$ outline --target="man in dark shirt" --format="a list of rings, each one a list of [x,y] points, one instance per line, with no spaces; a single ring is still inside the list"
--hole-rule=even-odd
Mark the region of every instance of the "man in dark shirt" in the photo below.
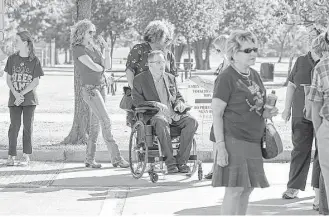
[[[305,190],[306,182],[311,160],[311,155],[313,139],[315,135],[312,122],[304,117],[305,98],[304,85],[311,85],[311,79],[312,71],[317,62],[318,58],[314,51],[310,51],[305,55],[298,57],[294,66],[289,76],[289,81],[286,94],[285,108],[282,114],[282,118],[287,122],[290,118],[292,109],[292,142],[294,147],[291,153],[291,163],[290,167],[289,180],[287,185],[287,189],[283,194],[283,199],[292,199],[296,197],[299,190]],[[312,185],[314,188],[317,196],[319,186],[320,168],[316,160],[317,158],[317,152],[316,152],[312,175]]]

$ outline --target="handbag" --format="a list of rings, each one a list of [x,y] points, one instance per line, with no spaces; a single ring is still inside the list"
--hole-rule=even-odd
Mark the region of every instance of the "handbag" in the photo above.
[[[131,94],[131,88],[126,86],[124,87],[123,88],[124,94],[122,99],[121,99],[119,107],[124,110],[129,111],[131,111],[133,106],[133,102]]]
[[[283,144],[281,138],[274,125],[272,121],[270,122],[266,122],[266,126],[264,130],[264,134],[261,141],[261,147],[262,155],[264,159],[271,159],[276,157],[283,152]]]

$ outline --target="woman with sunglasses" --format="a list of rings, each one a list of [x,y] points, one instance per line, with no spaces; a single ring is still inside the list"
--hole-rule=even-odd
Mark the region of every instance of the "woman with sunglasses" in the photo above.
[[[148,71],[148,66],[147,62],[148,58],[148,54],[152,51],[157,50],[162,50],[165,54],[166,62],[165,71],[174,75],[177,76],[175,58],[173,54],[169,49],[169,46],[172,41],[173,36],[174,28],[172,24],[165,21],[156,20],[149,23],[145,29],[143,38],[145,42],[138,44],[133,47],[128,55],[126,65],[126,74],[128,82],[129,87],[132,88],[133,86],[133,80],[135,76],[143,72]],[[132,122],[132,114],[128,111],[127,118],[127,125],[130,126]]]
[[[35,110],[38,104],[38,100],[36,92],[36,89],[39,84],[40,77],[44,75],[39,59],[35,55],[33,42],[31,34],[27,31],[21,31],[16,34],[15,45],[17,52],[8,57],[4,71],[7,71],[7,83],[10,90],[9,102],[8,103],[10,114],[10,125],[8,133],[9,141],[9,147],[7,165],[10,166],[15,166],[15,158],[17,154],[17,139],[21,124],[21,120],[23,115],[23,157],[20,164],[24,166],[28,165],[30,161],[30,156],[32,153],[32,142],[33,122]]]
[[[264,109],[266,94],[266,90],[258,73],[250,67],[255,64],[258,49],[256,38],[251,32],[241,30],[237,30],[232,32],[227,41],[226,53],[229,60],[230,64],[218,77],[215,82],[212,104],[213,116],[213,122],[215,141],[215,160],[216,166],[213,173],[212,184],[213,187],[225,187],[225,193],[221,211],[222,215],[246,215],[250,195],[254,188],[264,188],[269,186],[264,170],[261,149],[261,139],[263,135],[265,127],[265,118],[270,118],[278,114],[277,108],[269,109]]]
[[[84,101],[88,104],[91,115],[90,118],[90,125],[89,138],[87,146],[86,154],[85,167],[100,168],[102,165],[95,162],[96,143],[99,132],[99,125],[101,125],[103,137],[111,157],[111,162],[114,167],[118,166],[124,168],[129,167],[129,163],[124,160],[121,155],[117,144],[113,137],[111,130],[111,121],[105,107],[105,100],[106,98],[105,89],[106,84],[104,74],[105,68],[109,68],[109,56],[108,51],[109,49],[107,43],[99,36],[98,40],[105,49],[105,57],[104,59],[99,47],[95,45],[93,38],[96,30],[94,25],[88,20],[82,20],[73,25],[71,36],[71,45],[73,52],[73,56],[75,64],[79,72],[82,85],[82,94]]]

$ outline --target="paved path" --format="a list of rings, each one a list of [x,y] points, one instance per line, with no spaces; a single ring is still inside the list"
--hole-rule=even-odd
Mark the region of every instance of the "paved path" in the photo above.
[[[44,162],[34,162],[28,167],[5,167],[4,160],[0,160],[0,215],[102,215],[106,216],[127,215],[219,215],[223,196],[223,188],[214,188],[210,186],[210,181],[198,181],[196,175],[189,179],[182,175],[173,175],[161,176],[156,184],[150,182],[148,176],[138,180],[131,177],[130,170],[112,167],[108,164],[104,164],[102,169],[87,169],[80,163]],[[313,193],[310,183],[310,176],[308,180],[306,191],[299,194],[300,199],[288,200],[281,200],[281,194],[285,189],[288,176],[289,164],[265,163],[265,169],[271,188],[257,189],[251,195],[248,214],[253,215],[318,215],[312,209]],[[211,164],[207,163],[203,165],[205,173],[209,171]]]

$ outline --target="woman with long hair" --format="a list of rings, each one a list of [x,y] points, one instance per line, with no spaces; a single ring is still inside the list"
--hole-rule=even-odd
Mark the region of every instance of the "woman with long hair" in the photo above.
[[[88,104],[91,113],[90,120],[90,130],[86,153],[85,167],[100,168],[101,164],[96,163],[95,158],[97,137],[99,133],[99,125],[101,125],[103,137],[109,151],[111,158],[111,162],[114,167],[118,166],[124,168],[130,167],[129,166],[128,162],[123,159],[121,155],[117,144],[113,137],[111,130],[111,120],[106,110],[105,103],[106,96],[105,91],[106,83],[104,73],[105,69],[110,67],[109,64],[109,48],[106,42],[99,36],[98,40],[105,49],[105,57],[104,59],[99,47],[100,46],[96,46],[93,37],[97,30],[90,20],[85,19],[78,22],[73,26],[71,36],[71,45],[73,52],[73,56],[75,64],[79,72],[82,85],[82,93],[84,101]]]
[[[8,134],[9,142],[9,147],[7,165],[10,166],[15,166],[15,160],[18,134],[21,126],[21,119],[23,113],[23,157],[20,164],[25,166],[29,164],[30,158],[30,154],[32,154],[32,136],[33,122],[35,109],[38,104],[38,100],[36,92],[36,88],[39,84],[40,77],[44,75],[39,59],[35,55],[32,37],[28,31],[21,31],[16,34],[15,47],[18,51],[9,57],[8,58],[4,71],[7,71],[7,84],[10,89],[10,94],[8,103],[10,114],[10,125]]]

